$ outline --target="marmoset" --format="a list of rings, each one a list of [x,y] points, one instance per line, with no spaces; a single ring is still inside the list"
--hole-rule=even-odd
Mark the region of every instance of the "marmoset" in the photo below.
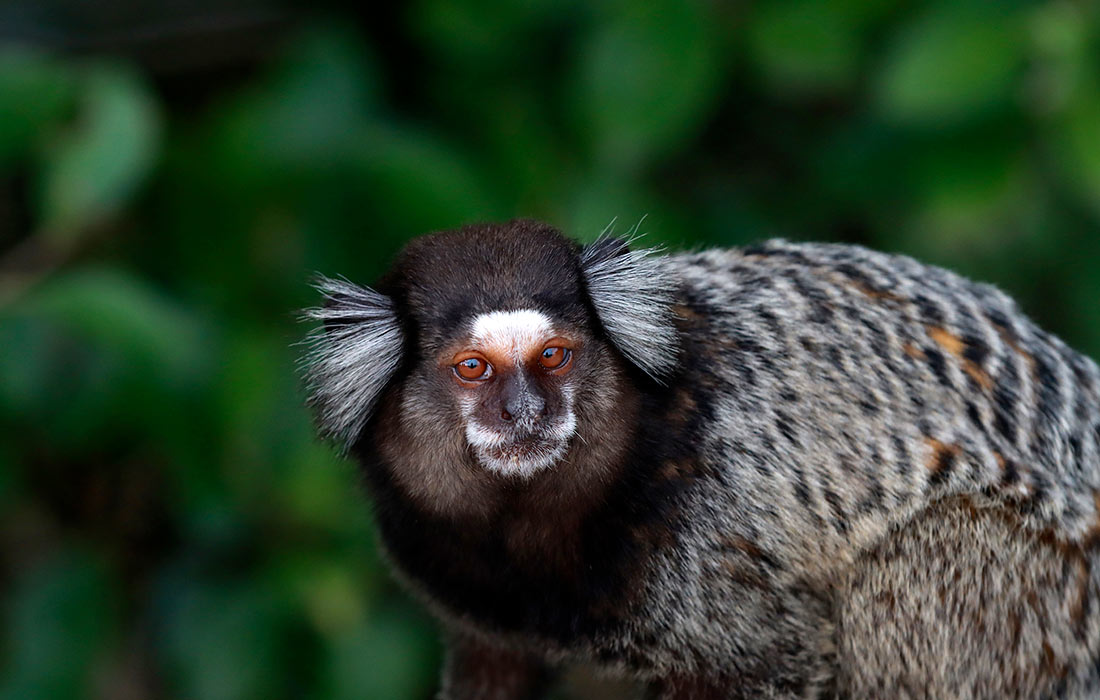
[[[851,246],[773,241],[747,248],[672,254],[637,249],[611,236],[581,246],[545,223],[517,220],[435,233],[412,240],[373,288],[322,279],[323,305],[308,314],[321,323],[305,359],[309,401],[322,434],[344,447],[363,469],[383,547],[396,574],[441,620],[448,646],[440,696],[453,699],[538,697],[561,665],[577,660],[647,682],[661,698],[804,698],[1091,697],[1100,694],[1100,376],[1097,365],[1036,326],[1001,291],[911,259]]]

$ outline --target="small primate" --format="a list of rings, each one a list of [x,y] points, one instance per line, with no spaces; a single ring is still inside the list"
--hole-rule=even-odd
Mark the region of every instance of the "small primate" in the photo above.
[[[431,234],[411,241],[373,289],[323,280],[324,305],[309,314],[322,323],[307,358],[309,396],[321,433],[346,448],[363,468],[383,544],[396,573],[440,618],[448,641],[442,698],[536,698],[561,666],[575,660],[648,682],[660,698],[979,698],[1096,697],[1100,692],[1100,375],[1097,365],[1035,326],[1003,292],[913,260],[850,246],[770,242],[754,247],[661,256],[609,236],[582,246],[541,222],[519,220]]]

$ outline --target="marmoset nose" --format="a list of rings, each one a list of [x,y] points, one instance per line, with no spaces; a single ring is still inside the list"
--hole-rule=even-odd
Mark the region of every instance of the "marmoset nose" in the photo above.
[[[546,407],[546,400],[527,382],[517,379],[509,383],[505,390],[500,416],[502,421],[507,422],[519,421],[524,422],[534,422],[543,417]]]
[[[538,420],[543,416],[545,409],[545,401],[540,397],[531,393],[526,393],[506,400],[501,415],[502,420],[509,422],[517,419]]]

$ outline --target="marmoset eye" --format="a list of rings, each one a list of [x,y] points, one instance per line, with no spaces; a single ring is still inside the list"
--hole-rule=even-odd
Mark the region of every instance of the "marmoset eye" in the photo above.
[[[468,381],[477,381],[486,379],[491,375],[492,369],[490,364],[484,359],[479,357],[471,356],[458,361],[454,366],[454,370],[459,377]]]
[[[540,355],[539,362],[542,367],[549,370],[561,369],[569,362],[572,353],[568,348],[557,346],[551,346],[544,349]]]

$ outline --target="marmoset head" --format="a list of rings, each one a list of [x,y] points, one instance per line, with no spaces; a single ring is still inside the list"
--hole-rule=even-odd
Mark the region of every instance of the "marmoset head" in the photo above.
[[[424,236],[409,243],[373,290],[341,281],[321,280],[326,305],[308,314],[324,322],[306,359],[310,396],[322,433],[350,446],[360,439],[380,401],[388,396],[400,406],[398,423],[406,439],[440,443],[434,453],[438,461],[462,452],[492,474],[524,478],[550,467],[566,456],[594,410],[614,410],[597,397],[617,365],[610,357],[617,355],[658,381],[669,373],[676,364],[676,340],[669,307],[670,283],[647,251],[631,251],[623,241],[607,237],[583,248],[544,223],[519,220],[497,225],[478,225]]]

